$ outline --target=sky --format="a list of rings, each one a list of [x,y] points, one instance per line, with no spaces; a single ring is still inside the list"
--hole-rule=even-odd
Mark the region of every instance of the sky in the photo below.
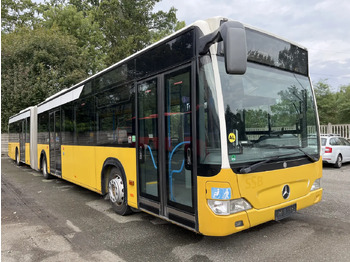
[[[350,84],[350,0],[305,0],[301,1],[293,0],[175,0],[163,0],[155,6],[155,10],[159,10],[168,11],[172,6],[177,9],[177,16],[178,20],[183,21],[188,25],[196,21],[216,16],[223,16],[250,25],[299,44],[307,48],[309,52],[309,60],[310,76],[313,83],[327,79],[326,83],[330,85],[333,91],[339,91],[340,86]]]

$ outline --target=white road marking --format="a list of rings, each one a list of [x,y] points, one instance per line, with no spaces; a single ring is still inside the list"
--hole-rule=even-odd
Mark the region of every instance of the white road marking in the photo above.
[[[142,213],[137,213],[127,216],[122,216],[117,214],[112,210],[109,202],[104,200],[94,200],[96,201],[91,201],[86,203],[88,206],[104,214],[118,223],[126,223],[134,221],[142,221],[141,214]]]
[[[43,179],[42,182],[49,183],[50,183],[54,180]]]
[[[78,232],[82,232],[79,227],[75,226],[70,220],[67,220],[66,223],[68,227],[69,227],[74,231],[78,233]]]

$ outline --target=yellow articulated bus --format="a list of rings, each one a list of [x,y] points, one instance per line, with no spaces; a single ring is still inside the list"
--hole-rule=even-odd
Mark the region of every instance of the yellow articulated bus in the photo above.
[[[9,156],[19,163],[24,162],[41,171],[45,177],[56,176],[104,195],[108,194],[113,208],[120,216],[131,213],[133,207],[205,235],[218,236],[228,235],[271,220],[281,220],[304,208],[320,202],[322,195],[320,183],[322,175],[322,162],[320,154],[319,122],[313,89],[309,78],[308,53],[304,47],[241,23],[220,17],[199,21],[183,29],[70,88],[63,90],[39,104],[11,118],[9,122],[10,142]],[[24,144],[23,134],[30,149],[27,154]],[[26,161],[30,153],[30,164]]]

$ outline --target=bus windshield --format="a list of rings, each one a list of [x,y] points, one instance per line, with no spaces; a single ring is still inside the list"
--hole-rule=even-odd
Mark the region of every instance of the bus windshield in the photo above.
[[[319,154],[317,120],[315,103],[310,82],[307,76],[302,75],[271,67],[249,62],[246,73],[242,75],[230,75],[226,73],[225,68],[224,57],[218,56],[219,67],[225,110],[225,115],[229,160],[232,167],[237,167],[281,156],[288,158],[300,158],[300,156],[316,159]]]

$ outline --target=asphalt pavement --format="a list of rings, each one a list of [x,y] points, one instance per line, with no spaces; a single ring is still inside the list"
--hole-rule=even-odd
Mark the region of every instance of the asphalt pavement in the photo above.
[[[45,180],[40,173],[25,166],[18,167],[8,157],[1,157],[1,261],[163,261],[331,261],[350,261],[350,164],[345,164],[340,170],[329,166],[324,167],[322,185],[324,192],[322,201],[316,205],[299,211],[295,215],[279,222],[272,221],[227,237],[208,237],[197,234],[142,212],[123,217],[114,213],[110,207],[109,202],[99,195],[86,189],[57,178]]]

